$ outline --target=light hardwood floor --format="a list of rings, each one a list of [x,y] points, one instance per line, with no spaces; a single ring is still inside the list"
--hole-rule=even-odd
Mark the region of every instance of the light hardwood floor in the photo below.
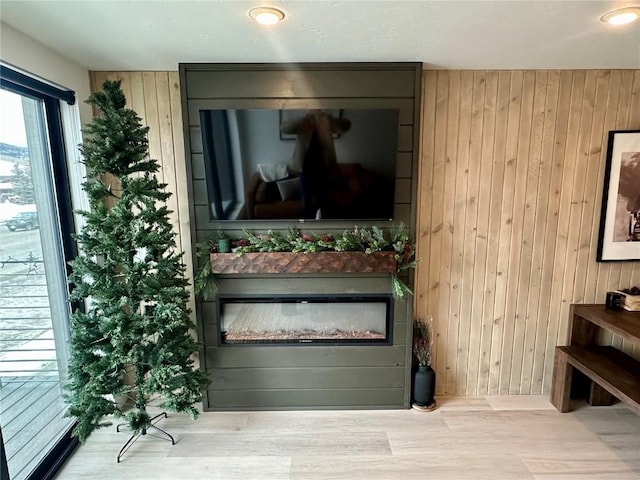
[[[316,479],[483,480],[636,480],[640,479],[640,417],[623,406],[597,407],[575,403],[573,413],[560,414],[552,407],[547,396],[438,397],[438,409],[427,413],[410,410],[279,411],[203,413],[195,422],[175,414],[157,424],[174,435],[176,444],[148,436],[139,439],[118,464],[115,457],[128,436],[111,427],[97,431],[72,456],[58,475],[57,480],[94,479],[114,480],[155,479],[237,479],[312,480]]]

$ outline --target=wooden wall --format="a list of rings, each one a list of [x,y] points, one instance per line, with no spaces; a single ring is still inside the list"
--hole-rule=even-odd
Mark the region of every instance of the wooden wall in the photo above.
[[[436,325],[435,366],[438,376],[436,393],[461,395],[549,393],[553,347],[565,341],[570,302],[603,302],[606,290],[640,284],[640,263],[596,263],[595,256],[608,129],[640,129],[640,71],[423,71],[421,155],[417,220],[419,266],[416,272],[415,315],[432,314]],[[150,133],[151,155],[162,162],[164,179],[172,196],[173,222],[191,272],[191,252],[181,114],[177,72],[91,72],[92,91],[106,78],[121,79],[130,105],[152,129]],[[615,338],[613,342],[638,357],[639,351]]]
[[[607,133],[611,129],[640,129],[640,71],[599,70],[577,71],[427,71],[423,72],[422,124],[418,211],[418,254],[420,261],[416,274],[415,316],[433,315],[436,327],[435,356],[438,395],[525,394],[549,393],[554,346],[566,342],[569,303],[604,303],[605,291],[640,284],[640,263],[599,263],[595,261],[603,184]],[[639,357],[640,349],[614,339],[614,344]]]
[[[100,90],[105,80],[121,80],[121,85],[127,100],[127,106],[135,111],[142,120],[143,124],[149,126],[149,145],[150,157],[159,161],[161,169],[158,175],[159,181],[167,184],[166,190],[173,194],[167,202],[171,211],[170,220],[176,233],[177,248],[183,251],[187,274],[192,275],[192,248],[191,241],[186,167],[184,150],[181,103],[178,72],[90,72],[90,83],[92,92]]]

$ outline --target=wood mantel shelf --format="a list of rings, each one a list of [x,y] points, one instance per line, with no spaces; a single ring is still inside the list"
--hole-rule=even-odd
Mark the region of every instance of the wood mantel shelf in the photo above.
[[[362,252],[329,252],[307,253],[277,252],[253,252],[239,255],[232,253],[211,253],[211,272],[215,274],[267,274],[302,273],[391,273],[396,271],[395,252],[376,252],[369,254]]]

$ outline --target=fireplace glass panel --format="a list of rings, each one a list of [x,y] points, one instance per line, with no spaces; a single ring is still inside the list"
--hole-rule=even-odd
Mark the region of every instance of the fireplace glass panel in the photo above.
[[[288,343],[306,344],[311,343],[388,343],[390,339],[390,316],[391,300],[387,297],[360,297],[316,298],[220,299],[220,312],[221,340],[223,344]]]

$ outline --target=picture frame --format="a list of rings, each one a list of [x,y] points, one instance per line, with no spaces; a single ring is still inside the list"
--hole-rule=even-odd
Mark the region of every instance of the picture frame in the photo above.
[[[283,133],[280,127],[283,122],[292,120],[293,119],[303,117],[311,109],[280,109],[279,112],[279,122],[278,127],[280,135],[280,140],[290,141],[294,141],[298,135],[292,134]],[[342,109],[321,109],[336,118],[341,118],[342,114]],[[340,137],[337,134],[333,134],[334,138]]]
[[[640,130],[615,130],[609,131],[604,178],[604,183],[597,253],[597,262],[622,261],[640,261]]]

